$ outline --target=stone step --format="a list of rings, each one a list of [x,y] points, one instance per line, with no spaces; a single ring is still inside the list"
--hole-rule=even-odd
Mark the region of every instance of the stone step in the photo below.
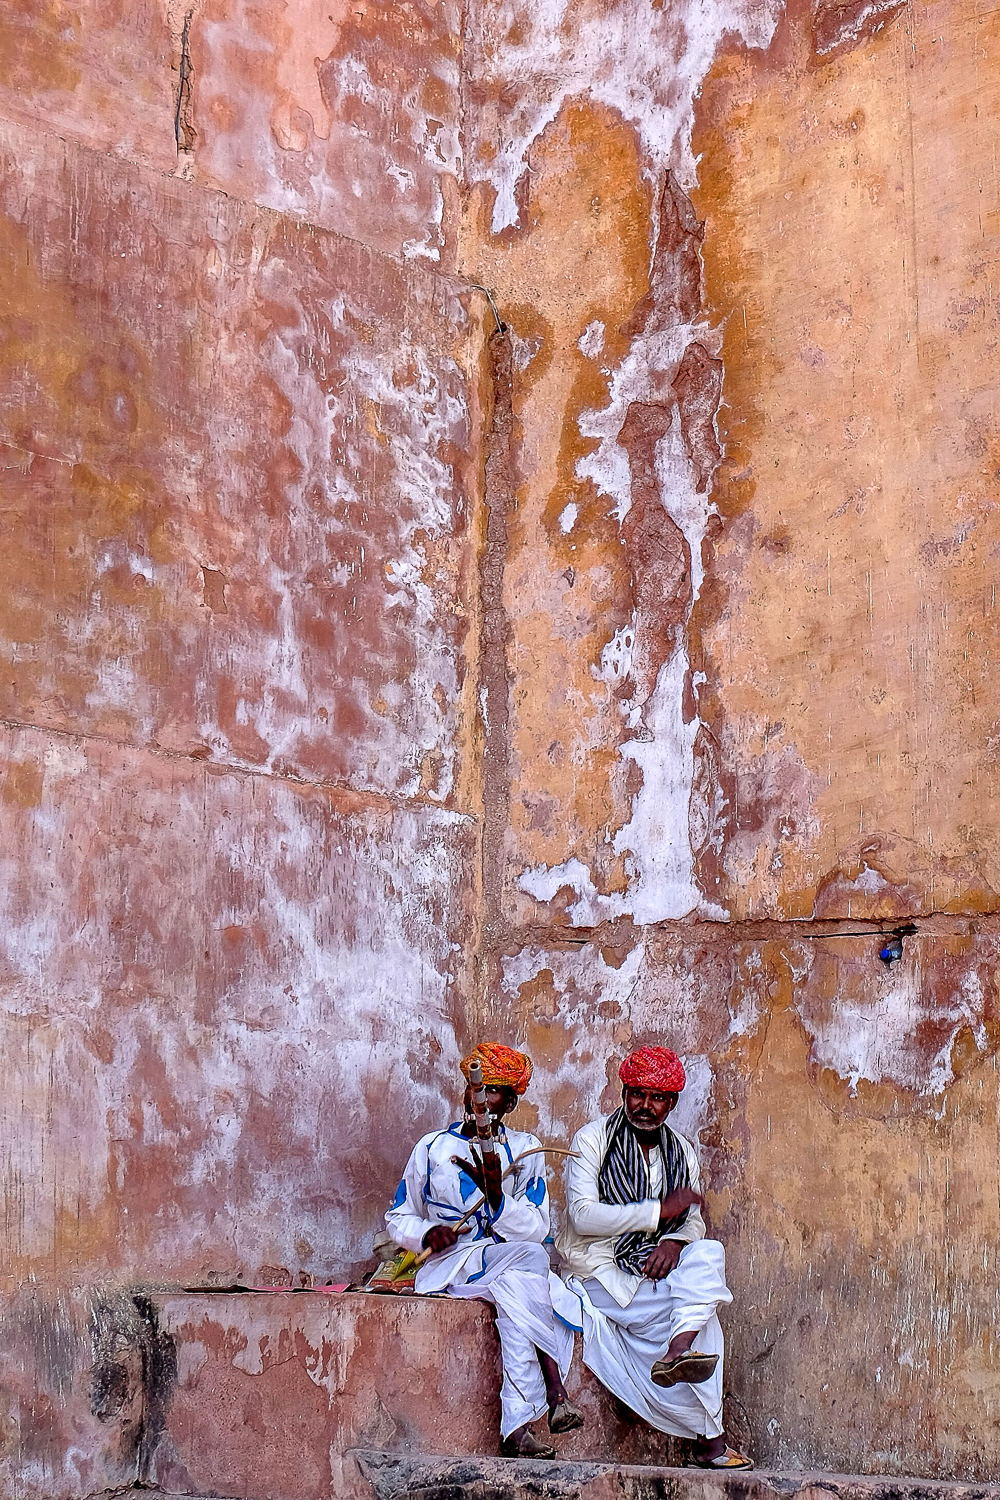
[[[754,1470],[723,1474],[694,1469],[577,1461],[546,1462],[485,1457],[441,1457],[360,1450],[352,1455],[375,1500],[509,1500],[980,1500],[1000,1496],[1000,1484],[972,1484],[905,1477],[862,1476],[824,1473],[783,1473]]]

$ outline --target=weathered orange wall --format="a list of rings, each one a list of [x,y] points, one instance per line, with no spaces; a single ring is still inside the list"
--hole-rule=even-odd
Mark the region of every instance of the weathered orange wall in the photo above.
[[[1000,711],[989,663],[997,621],[992,579],[1000,543],[993,267],[1000,245],[995,116],[1000,38],[996,15],[977,7],[552,4],[473,7],[466,57],[474,101],[460,266],[497,287],[514,345],[506,608],[510,635],[510,798],[486,1018],[491,1028],[515,1030],[537,1059],[534,1121],[560,1136],[615,1100],[614,1063],[633,1042],[666,1039],[686,1056],[690,1081],[680,1112],[707,1156],[711,1222],[727,1244],[733,1289],[728,1386],[748,1418],[757,1457],[776,1464],[988,1477],[1000,1458],[996,1328],[998,1212],[996,727]],[[885,971],[874,938],[832,938],[865,919],[917,918],[901,967]]]
[[[112,1324],[131,1348],[159,1336],[121,1288],[343,1271],[361,1263],[412,1136],[446,1116],[460,1048],[481,1027],[529,1045],[537,1080],[524,1117],[560,1138],[614,1099],[614,1064],[633,1040],[666,1039],[689,1064],[682,1123],[699,1135],[737,1302],[729,1321],[731,1406],[764,1461],[978,1478],[997,1465],[997,846],[992,808],[1000,703],[990,681],[998,461],[992,273],[1000,224],[995,167],[998,17],[974,4],[784,7],[775,0],[365,4],[68,6],[23,0],[0,19],[0,441],[3,445],[3,1011],[6,1288],[33,1276],[38,1292],[9,1304],[9,1328],[36,1353],[0,1369],[6,1472],[16,1493],[76,1494],[129,1476],[135,1446],[84,1465],[70,1453],[94,1444],[87,1366]],[[865,919],[916,918],[901,968],[881,967],[873,939],[834,937]],[[37,1385],[84,1411],[75,1440]],[[509,329],[500,336],[474,283],[493,287]]]

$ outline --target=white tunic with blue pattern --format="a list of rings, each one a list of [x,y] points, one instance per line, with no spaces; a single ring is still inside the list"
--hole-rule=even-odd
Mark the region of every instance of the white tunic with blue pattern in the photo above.
[[[473,1282],[482,1271],[484,1246],[501,1240],[543,1243],[549,1232],[549,1203],[543,1154],[525,1157],[503,1180],[503,1199],[495,1212],[484,1202],[470,1222],[469,1233],[462,1233],[453,1249],[433,1256],[418,1271],[415,1288],[421,1294],[444,1290],[452,1281]],[[468,1174],[452,1162],[453,1155],[471,1159],[472,1142],[461,1134],[461,1121],[422,1137],[413,1149],[385,1222],[396,1245],[418,1253],[432,1224],[454,1224],[482,1194]],[[498,1146],[503,1170],[524,1153],[540,1146],[536,1136],[498,1126]]]

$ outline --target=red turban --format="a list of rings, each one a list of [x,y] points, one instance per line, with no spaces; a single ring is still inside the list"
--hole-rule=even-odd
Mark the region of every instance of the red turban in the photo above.
[[[484,1086],[513,1088],[519,1096],[525,1093],[532,1074],[532,1064],[527,1055],[498,1043],[487,1042],[479,1045],[460,1065],[463,1073],[468,1080],[470,1065],[477,1060],[481,1063]]]
[[[682,1063],[673,1051],[660,1047],[642,1047],[629,1054],[619,1067],[619,1077],[624,1086],[645,1088],[666,1092],[680,1093],[684,1088],[686,1080]]]

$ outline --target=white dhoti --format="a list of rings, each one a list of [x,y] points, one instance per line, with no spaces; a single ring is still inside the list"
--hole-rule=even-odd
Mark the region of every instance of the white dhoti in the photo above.
[[[484,1247],[482,1270],[477,1269],[478,1257],[445,1288],[451,1296],[485,1300],[495,1306],[497,1328],[501,1345],[503,1376],[501,1391],[501,1432],[502,1438],[547,1412],[545,1386],[535,1347],[555,1359],[562,1377],[568,1373],[573,1351],[573,1330],[553,1315],[549,1254],[541,1244],[528,1242],[493,1243]],[[557,1293],[565,1293],[561,1283],[553,1276]]]
[[[597,1278],[571,1278],[568,1284],[583,1304],[583,1363],[616,1396],[654,1428],[681,1438],[717,1437],[723,1434],[722,1410],[723,1335],[715,1309],[733,1299],[725,1281],[725,1252],[720,1242],[702,1238],[685,1245],[675,1269],[662,1281],[641,1281],[629,1304],[622,1308]],[[694,1349],[720,1357],[714,1373],[707,1382],[662,1388],[650,1381],[650,1370],[677,1334],[695,1331]]]

